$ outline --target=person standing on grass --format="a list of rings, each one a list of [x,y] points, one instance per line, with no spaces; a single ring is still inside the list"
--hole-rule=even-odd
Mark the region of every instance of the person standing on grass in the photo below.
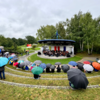
[[[1,67],[0,68],[0,77],[1,79],[5,79],[5,67],[4,69],[5,66],[5,65]],[[2,76],[3,73],[3,78]]]

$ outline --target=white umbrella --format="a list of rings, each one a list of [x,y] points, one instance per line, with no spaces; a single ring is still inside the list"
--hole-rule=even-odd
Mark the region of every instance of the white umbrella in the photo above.
[[[92,66],[88,64],[84,64],[83,67],[86,71],[93,71],[93,67]]]
[[[99,60],[96,62],[100,63],[100,60]]]

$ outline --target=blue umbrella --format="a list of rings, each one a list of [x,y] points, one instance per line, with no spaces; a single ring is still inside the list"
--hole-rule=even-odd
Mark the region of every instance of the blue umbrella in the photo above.
[[[11,56],[7,58],[9,59],[7,60],[10,60],[14,57]]]
[[[77,66],[77,63],[75,61],[71,61],[67,64],[74,66]]]
[[[30,66],[36,66],[36,64],[34,63]]]
[[[0,67],[1,67],[7,64],[8,63],[8,59],[5,57],[0,57]]]
[[[44,63],[42,63],[38,66],[44,69],[46,68],[46,64]]]

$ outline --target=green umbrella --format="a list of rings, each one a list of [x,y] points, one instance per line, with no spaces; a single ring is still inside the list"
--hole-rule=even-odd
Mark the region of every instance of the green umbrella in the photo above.
[[[25,62],[23,60],[19,60],[18,63],[20,63]]]
[[[43,68],[39,67],[35,67],[33,68],[32,68],[31,72],[34,74],[38,75],[42,73],[43,72]]]

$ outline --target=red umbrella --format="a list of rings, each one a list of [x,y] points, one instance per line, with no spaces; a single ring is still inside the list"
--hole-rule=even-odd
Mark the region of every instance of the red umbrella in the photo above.
[[[12,65],[18,67],[18,64],[20,63],[16,62]]]
[[[92,64],[88,61],[85,61],[82,63],[87,64]]]

